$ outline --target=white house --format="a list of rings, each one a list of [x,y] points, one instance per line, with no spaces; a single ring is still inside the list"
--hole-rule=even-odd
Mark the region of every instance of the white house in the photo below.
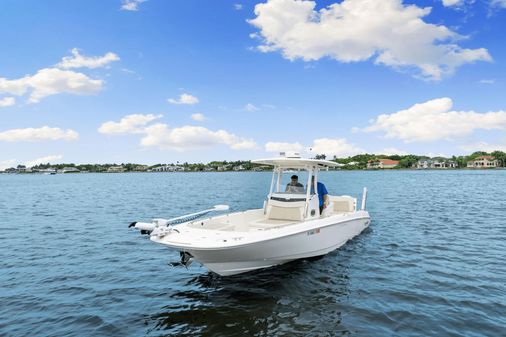
[[[443,158],[434,158],[430,159],[428,158],[424,158],[426,159],[421,159],[415,164],[413,166],[418,169],[437,169],[456,168],[458,167],[458,163],[454,161]]]
[[[470,168],[494,168],[500,166],[500,162],[495,157],[488,155],[483,155],[485,156],[480,156],[476,158],[472,161],[468,161],[467,163],[467,167]]]
[[[108,174],[109,173],[117,173],[124,172],[127,170],[122,166],[112,166],[107,169]]]
[[[185,168],[181,166],[171,165],[163,165],[161,166],[155,167],[150,170],[153,172],[176,172],[185,171]]]

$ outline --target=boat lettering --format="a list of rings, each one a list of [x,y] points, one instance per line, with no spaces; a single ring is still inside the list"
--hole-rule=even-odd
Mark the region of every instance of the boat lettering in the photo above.
[[[318,229],[314,229],[307,232],[307,235],[312,235],[321,233],[320,232],[320,228],[316,228]]]

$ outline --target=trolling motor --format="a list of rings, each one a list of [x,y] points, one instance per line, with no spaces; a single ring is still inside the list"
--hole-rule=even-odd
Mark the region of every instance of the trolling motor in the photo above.
[[[190,253],[182,251],[180,251],[180,261],[170,262],[168,264],[173,267],[183,266],[186,268],[188,268],[191,264],[193,261],[193,257]]]
[[[190,221],[198,218],[206,214],[217,211],[227,211],[230,207],[227,205],[215,205],[213,208],[177,217],[169,219],[163,219],[159,218],[153,219],[151,223],[141,222],[134,222],[130,223],[129,228],[133,227],[140,230],[140,234],[146,235],[162,237],[169,233],[173,231],[180,233],[177,229],[172,227],[175,225]]]

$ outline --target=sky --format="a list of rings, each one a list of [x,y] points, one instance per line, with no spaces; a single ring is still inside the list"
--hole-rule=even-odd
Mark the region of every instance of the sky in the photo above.
[[[506,0],[430,0],[425,1],[371,0],[320,1],[298,0],[231,1],[163,0],[76,0],[28,1],[1,0],[0,8],[0,169],[21,164],[30,166],[40,163],[145,163],[207,162],[215,160],[245,160],[273,156],[282,151],[299,151],[308,158],[317,154],[342,157],[363,153],[438,155],[446,156],[468,154],[474,151],[506,150]]]

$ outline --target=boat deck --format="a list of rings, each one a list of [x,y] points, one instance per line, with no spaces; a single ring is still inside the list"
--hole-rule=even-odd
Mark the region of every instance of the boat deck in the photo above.
[[[305,221],[268,219],[263,213],[263,210],[253,210],[214,218],[210,218],[203,221],[195,221],[188,224],[188,228],[195,228],[215,231],[234,232],[251,232],[277,229],[301,223]],[[332,215],[346,215],[351,212],[332,212]]]

